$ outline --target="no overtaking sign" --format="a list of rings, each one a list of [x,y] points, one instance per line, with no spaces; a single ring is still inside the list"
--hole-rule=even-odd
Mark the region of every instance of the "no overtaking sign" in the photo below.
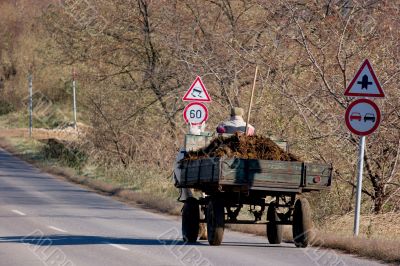
[[[346,111],[345,117],[347,126],[351,132],[357,135],[361,136],[365,136],[370,134],[374,132],[378,128],[381,118],[380,111],[378,107],[373,101],[366,99],[359,99],[350,104]]]

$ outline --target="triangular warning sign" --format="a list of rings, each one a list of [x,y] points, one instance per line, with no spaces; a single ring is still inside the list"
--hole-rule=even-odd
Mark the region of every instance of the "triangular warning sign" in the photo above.
[[[206,102],[211,102],[211,99],[200,77],[198,75],[195,80],[190,87],[183,98],[183,101],[187,101]]]
[[[363,63],[355,76],[347,88],[344,95],[347,96],[375,97],[377,98],[386,97],[381,87],[372,67],[367,58]]]

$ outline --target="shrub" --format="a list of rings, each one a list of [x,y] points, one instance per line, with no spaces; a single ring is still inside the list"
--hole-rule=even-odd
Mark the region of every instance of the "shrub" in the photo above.
[[[1,115],[5,115],[7,114],[15,111],[15,110],[14,106],[10,103],[4,100],[0,100],[0,117]]]
[[[49,139],[47,143],[43,148],[43,153],[46,159],[55,159],[59,161],[69,167],[80,169],[84,166],[87,161],[88,157],[86,153],[71,145],[70,147],[59,141],[55,139]]]

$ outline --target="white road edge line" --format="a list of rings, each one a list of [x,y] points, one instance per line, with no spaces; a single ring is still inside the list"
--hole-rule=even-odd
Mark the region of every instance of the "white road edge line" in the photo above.
[[[120,250],[129,251],[129,249],[125,247],[118,244],[108,243],[110,242],[104,242],[107,244],[113,247],[120,249]]]
[[[67,231],[54,226],[49,226],[47,227],[56,231],[58,231],[64,233],[69,233]]]
[[[26,216],[26,214],[18,210],[10,210],[13,212],[17,214],[22,216]]]

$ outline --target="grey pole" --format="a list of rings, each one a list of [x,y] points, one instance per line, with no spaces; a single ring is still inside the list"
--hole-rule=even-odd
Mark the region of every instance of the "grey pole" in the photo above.
[[[29,136],[32,137],[32,116],[33,112],[32,95],[32,74],[29,74],[28,78],[29,88]]]
[[[76,105],[76,89],[75,72],[75,68],[73,71],[73,80],[72,84],[73,90],[73,108],[74,124],[74,129],[78,128],[77,127],[77,122]]]
[[[362,188],[363,168],[364,163],[365,143],[365,136],[362,136],[360,141],[359,154],[358,175],[357,181],[356,202],[355,207],[354,228],[354,236],[358,236],[359,232],[360,214],[361,200]]]

